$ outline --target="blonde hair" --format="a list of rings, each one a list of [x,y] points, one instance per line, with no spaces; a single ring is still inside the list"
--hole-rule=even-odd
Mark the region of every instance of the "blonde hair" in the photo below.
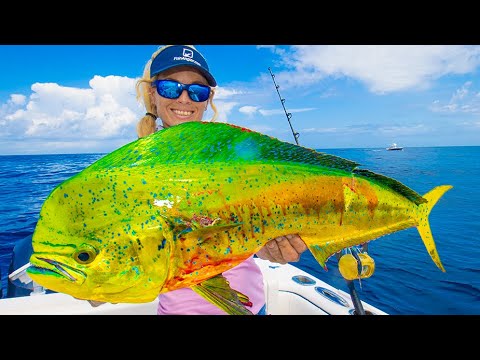
[[[156,126],[157,110],[155,104],[151,104],[151,99],[148,90],[152,82],[156,79],[151,79],[150,74],[150,67],[152,62],[161,51],[172,45],[165,45],[165,46],[158,48],[147,62],[144,68],[143,75],[136,83],[136,99],[144,104],[147,113],[141,118],[137,124],[136,129],[139,138],[152,134],[156,131]],[[213,98],[216,90],[212,87],[211,91],[211,95],[208,101],[214,113],[213,117],[210,121],[215,121],[218,115],[217,109],[213,102]],[[196,50],[194,46],[188,45],[193,48]]]

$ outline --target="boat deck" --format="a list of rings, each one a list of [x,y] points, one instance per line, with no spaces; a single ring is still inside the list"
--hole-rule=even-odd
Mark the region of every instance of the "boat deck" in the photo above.
[[[255,258],[264,276],[265,294],[267,306],[267,314],[272,315],[355,315],[355,309],[349,294],[333,287],[308,273],[290,264],[282,265]],[[158,299],[148,303],[141,303],[137,304],[127,303],[115,304],[105,303],[99,306],[93,307],[88,301],[76,299],[69,295],[58,293],[46,293],[39,291],[28,296],[0,299],[0,315],[33,315],[37,314],[46,315],[156,315]],[[363,307],[367,315],[387,315],[386,313],[362,301]]]

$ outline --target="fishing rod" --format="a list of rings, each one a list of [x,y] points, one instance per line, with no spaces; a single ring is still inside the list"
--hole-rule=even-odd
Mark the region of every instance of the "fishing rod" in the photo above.
[[[355,315],[366,315],[365,311],[356,291],[354,282],[351,280],[345,279],[355,310]],[[290,120],[292,114],[288,112],[285,107],[285,99],[280,95],[279,86],[275,81],[275,76],[272,71],[270,67],[268,67],[271,76],[286,116],[295,141],[297,145],[300,145],[298,139],[300,134],[294,130]],[[351,251],[353,255],[357,261],[358,269],[358,274],[362,274],[362,265],[361,261],[355,251]],[[337,255],[337,260],[339,260],[341,256],[338,252]]]
[[[268,69],[270,73],[280,100],[285,113],[295,141],[297,145],[299,145],[298,136],[299,138],[300,134],[294,130],[292,125],[290,119],[292,116],[292,114],[288,112],[287,111],[284,104],[285,103],[285,99],[281,97],[279,90],[280,86],[276,84],[275,80],[275,76],[272,72],[270,66]]]

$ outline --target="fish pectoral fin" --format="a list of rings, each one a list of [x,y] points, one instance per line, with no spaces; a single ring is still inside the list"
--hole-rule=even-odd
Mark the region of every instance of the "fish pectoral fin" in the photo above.
[[[249,299],[247,296],[231,288],[227,279],[221,274],[218,275],[192,287],[192,290],[207,300],[220,308],[230,315],[254,315],[244,306],[250,304]]]
[[[190,237],[196,237],[198,242],[202,242],[212,237],[216,233],[230,229],[242,225],[241,222],[222,223],[220,219],[212,219],[206,216],[201,217],[195,216],[190,219],[178,216],[172,219],[162,215],[163,230],[163,234],[166,239],[171,239],[175,240],[187,235]]]

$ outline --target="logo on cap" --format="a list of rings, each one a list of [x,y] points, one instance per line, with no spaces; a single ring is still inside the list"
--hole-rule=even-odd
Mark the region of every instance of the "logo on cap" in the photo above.
[[[192,63],[199,67],[204,68],[204,66],[200,63],[197,61],[193,59],[194,53],[195,52],[191,49],[187,48],[183,48],[182,56],[175,56],[173,57],[173,61],[182,61]]]
[[[183,51],[183,56],[189,58],[193,58],[193,51],[190,49],[184,48]]]

